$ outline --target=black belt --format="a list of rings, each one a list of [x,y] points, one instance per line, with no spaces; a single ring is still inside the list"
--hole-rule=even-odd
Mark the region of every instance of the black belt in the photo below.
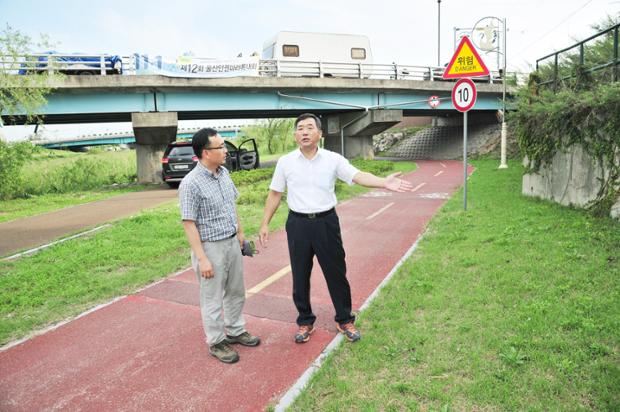
[[[215,241],[218,241],[227,240],[232,238],[236,236],[238,234],[235,232],[231,235],[218,240]],[[213,241],[207,240],[202,240],[201,238],[201,243],[211,242]]]
[[[335,212],[334,208],[331,209],[323,212],[313,213],[301,213],[290,210],[289,211],[290,214],[294,216],[307,218],[309,219],[313,219],[323,217],[331,214]]]

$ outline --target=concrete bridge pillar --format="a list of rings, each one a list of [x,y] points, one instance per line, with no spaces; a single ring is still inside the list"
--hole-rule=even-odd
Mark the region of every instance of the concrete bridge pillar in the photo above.
[[[138,183],[162,183],[161,170],[161,159],[168,143],[176,140],[177,129],[178,125],[178,118],[176,112],[150,112],[146,113],[132,113],[132,124],[136,141],[137,171]]]
[[[402,121],[403,115],[401,110],[371,110],[367,112],[356,112],[327,116],[324,120],[323,132],[325,139],[325,148],[335,152],[341,153],[341,146],[342,134],[344,135],[345,157],[349,159],[359,157],[366,159],[374,159],[374,153],[372,139],[373,136],[382,132]]]
[[[468,125],[476,125],[495,124],[499,122],[496,112],[484,112],[470,111],[468,114]],[[463,113],[455,113],[445,116],[437,116],[433,118],[433,126],[463,126]]]

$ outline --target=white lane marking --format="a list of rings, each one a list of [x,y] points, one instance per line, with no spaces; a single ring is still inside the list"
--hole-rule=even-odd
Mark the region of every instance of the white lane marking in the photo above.
[[[367,217],[366,216],[366,220],[369,220],[375,217],[386,210],[393,205],[394,205],[394,202],[392,202],[380,209],[376,212]]]
[[[419,198],[434,199],[447,199],[451,196],[450,195],[449,193],[425,193],[427,194],[422,194],[418,195]]]
[[[415,192],[416,191],[425,185],[427,184],[424,182],[418,185],[414,188],[410,191],[412,192]]]
[[[441,163],[439,164],[444,168],[448,167],[444,164],[442,163]]]
[[[281,278],[287,274],[291,272],[291,267],[292,266],[288,265],[281,269],[258,284],[252,288],[246,291],[246,298],[251,296],[257,293],[268,286]]]
[[[372,191],[373,192],[368,192],[362,195],[364,197],[390,197],[392,196],[392,192],[388,192]]]
[[[443,170],[442,170],[438,172],[434,175],[435,177],[441,175],[443,172]]]

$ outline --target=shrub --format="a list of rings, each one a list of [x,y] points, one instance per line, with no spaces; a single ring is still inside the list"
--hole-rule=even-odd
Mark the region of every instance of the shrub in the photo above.
[[[23,165],[26,161],[32,157],[33,145],[29,142],[8,143],[0,140],[0,199],[5,200],[23,196],[24,192],[22,174],[20,173]]]
[[[136,175],[135,152],[126,151],[122,152],[106,152],[94,154],[84,153],[74,153],[58,151],[41,151],[22,170],[24,185],[24,192],[29,195],[39,195],[49,193],[62,193],[99,188],[106,185],[136,182]]]

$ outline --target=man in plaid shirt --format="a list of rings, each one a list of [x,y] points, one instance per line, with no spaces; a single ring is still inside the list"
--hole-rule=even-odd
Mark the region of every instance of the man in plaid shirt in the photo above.
[[[214,129],[206,128],[200,130],[193,136],[192,143],[193,149],[199,161],[194,169],[183,179],[179,188],[179,198],[183,226],[191,248],[192,265],[197,275],[200,286],[200,304],[202,319],[210,354],[226,363],[233,363],[239,360],[238,354],[229,344],[238,343],[247,346],[257,346],[261,340],[246,331],[242,311],[245,300],[245,290],[241,249],[244,237],[236,210],[235,201],[239,194],[224,165],[227,154],[227,150],[223,139]]]

